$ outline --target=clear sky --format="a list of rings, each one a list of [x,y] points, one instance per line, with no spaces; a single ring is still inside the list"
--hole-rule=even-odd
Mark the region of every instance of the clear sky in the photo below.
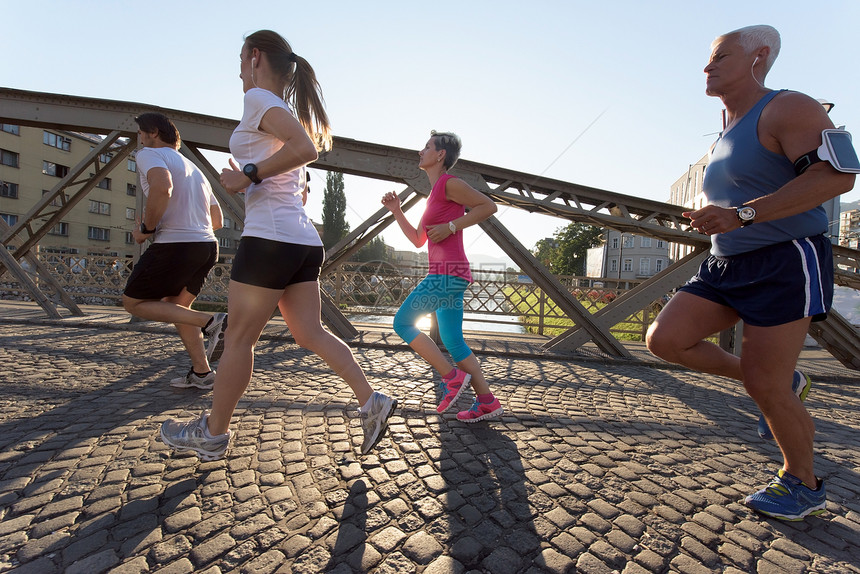
[[[318,72],[335,135],[418,150],[433,129],[457,132],[464,139],[463,158],[663,202],[672,184],[706,152],[720,126],[721,101],[704,95],[704,72],[712,41],[717,35],[751,24],[773,24],[782,34],[782,51],[766,82],[769,87],[794,89],[836,103],[831,119],[860,135],[860,73],[857,69],[860,1],[838,0],[816,4],[800,0],[703,2],[695,0],[576,0],[342,1],[151,1],[0,0],[3,25],[0,85],[10,88],[131,101],[238,119],[242,104],[238,57],[244,35],[264,27],[280,32]],[[353,228],[379,207],[379,199],[393,184],[347,177],[348,221]],[[528,248],[567,222],[502,207],[499,217]],[[497,255],[501,252],[476,228],[466,231],[467,252]],[[313,179],[309,213],[320,221],[324,171]],[[412,248],[394,226],[383,234],[387,243],[401,249]],[[842,200],[860,199],[857,188]]]

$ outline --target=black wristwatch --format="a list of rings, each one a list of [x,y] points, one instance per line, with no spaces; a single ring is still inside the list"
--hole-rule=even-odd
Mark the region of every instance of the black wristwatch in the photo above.
[[[140,227],[140,232],[146,235],[153,234],[157,231],[155,229],[151,230],[147,229],[146,226],[145,222],[141,222]]]
[[[243,174],[251,180],[255,184],[260,184],[262,180],[258,177],[257,172],[257,166],[253,163],[249,163],[244,166],[242,170]]]
[[[749,206],[743,205],[736,208],[737,216],[741,226],[744,227],[749,225],[753,223],[756,216],[756,212],[754,208]]]

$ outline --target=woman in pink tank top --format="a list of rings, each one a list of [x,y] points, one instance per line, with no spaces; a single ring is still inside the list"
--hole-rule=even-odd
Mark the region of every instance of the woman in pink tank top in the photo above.
[[[382,204],[391,211],[407,238],[418,248],[428,242],[429,258],[429,273],[402,304],[394,319],[394,331],[441,374],[439,386],[442,398],[436,409],[440,414],[446,411],[456,402],[468,382],[472,385],[476,396],[471,408],[457,413],[457,419],[466,422],[474,422],[501,415],[503,408],[488,386],[476,357],[466,344],[463,335],[463,295],[472,278],[463,243],[462,229],[481,222],[494,214],[498,208],[491,199],[447,172],[459,158],[461,146],[459,137],[451,133],[438,133],[434,131],[424,148],[419,153],[419,166],[429,177],[432,187],[425,211],[417,227],[413,226],[403,214],[397,194],[390,192],[383,197]],[[451,364],[432,339],[415,327],[418,320],[432,311],[436,314],[441,339],[457,367]]]

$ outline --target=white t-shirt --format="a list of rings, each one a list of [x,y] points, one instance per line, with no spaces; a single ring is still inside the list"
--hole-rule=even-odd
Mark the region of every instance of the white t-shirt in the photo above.
[[[242,236],[256,237],[276,241],[303,245],[322,246],[322,241],[311,220],[307,215],[302,204],[302,194],[305,183],[304,168],[265,178],[260,184],[251,184],[245,191],[245,218]],[[231,136],[229,144],[231,153],[240,167],[248,163],[258,163],[270,157],[283,146],[283,142],[274,136],[261,131],[259,127],[264,114],[270,109],[278,106],[293,114],[286,103],[270,91],[259,88],[252,88],[245,93],[243,117]]]
[[[152,168],[164,168],[169,171],[173,184],[173,188],[166,210],[157,225],[156,232],[152,238],[153,243],[178,243],[216,241],[211,220],[210,205],[216,205],[217,201],[209,183],[203,174],[196,166],[177,151],[169,147],[150,148],[146,147],[136,152],[136,161],[143,192],[148,197],[149,185],[146,175]]]

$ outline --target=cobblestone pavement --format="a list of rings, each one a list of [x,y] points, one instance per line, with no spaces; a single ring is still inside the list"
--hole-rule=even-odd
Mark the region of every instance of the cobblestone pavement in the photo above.
[[[757,438],[755,406],[736,382],[638,363],[565,361],[481,355],[487,377],[507,411],[499,421],[466,425],[450,415],[436,416],[432,375],[426,364],[404,347],[355,348],[356,356],[376,388],[402,398],[388,435],[370,456],[358,455],[361,431],[351,391],[317,358],[282,337],[259,342],[254,378],[233,419],[234,442],[225,460],[201,463],[194,455],[172,453],[158,440],[158,426],[168,417],[189,417],[209,405],[211,392],[171,389],[166,381],[185,372],[188,362],[174,333],[14,321],[0,323],[0,572],[29,573],[272,573],[384,573],[693,572],[860,572],[860,377],[850,370],[815,383],[807,403],[817,423],[817,471],[827,479],[829,513],[796,524],[756,517],[738,501],[767,482],[781,461],[777,446]],[[458,403],[466,409],[470,393]]]

